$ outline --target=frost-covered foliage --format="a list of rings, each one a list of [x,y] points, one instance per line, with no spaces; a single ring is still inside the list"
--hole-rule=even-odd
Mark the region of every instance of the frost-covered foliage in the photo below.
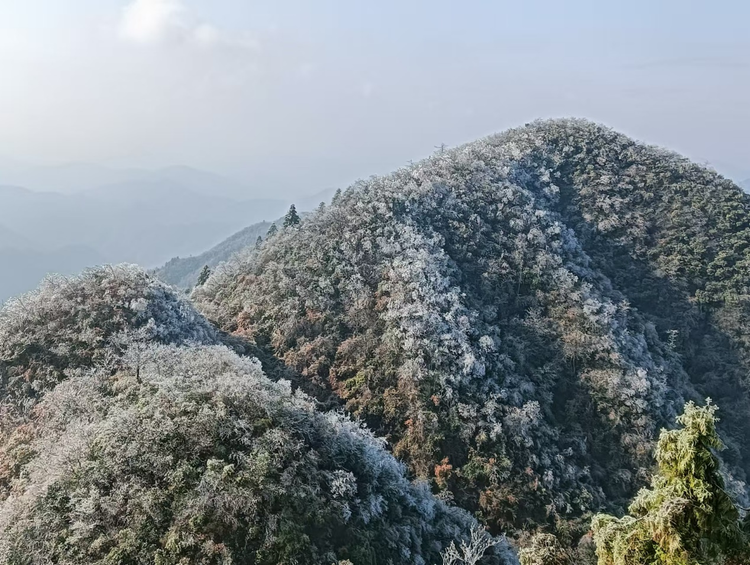
[[[354,563],[411,564],[439,563],[442,550],[454,539],[468,538],[476,524],[468,515],[434,498],[426,485],[409,482],[402,464],[396,461],[372,435],[342,415],[317,412],[312,402],[283,383],[272,383],[262,373],[258,361],[240,357],[223,346],[152,345],[127,349],[118,372],[97,368],[77,371],[38,402],[29,422],[5,441],[0,452],[0,466],[19,468],[0,501],[0,562],[12,564],[66,563],[71,564],[124,563],[309,564],[332,563],[347,559]],[[506,545],[501,544],[482,563],[510,563],[514,560]]]
[[[11,564],[180,563],[253,564],[332,563],[433,564],[454,540],[469,540],[478,523],[467,514],[434,497],[425,483],[411,483],[404,468],[372,434],[339,413],[319,412],[316,403],[284,382],[274,383],[263,375],[258,360],[239,356],[221,344],[218,333],[185,299],[133,266],[94,269],[75,279],[49,279],[38,291],[9,303],[0,313],[0,367],[3,389],[0,417],[0,562]],[[507,543],[497,538],[482,564],[516,563]]]
[[[725,489],[725,484],[719,470],[719,461],[714,451],[723,447],[716,430],[716,406],[709,401],[705,407],[699,407],[691,402],[686,405],[684,414],[677,418],[680,429],[662,431],[656,452],[658,471],[652,480],[650,489],[643,488],[629,508],[631,514],[619,519],[608,515],[596,515],[592,523],[600,565],[738,565],[747,563],[750,558],[750,546],[747,529],[740,521],[740,512]]]
[[[533,536],[529,544],[520,551],[519,556],[521,565],[577,565],[582,562],[576,561],[572,551],[564,547],[555,536],[551,534],[540,533]]]
[[[443,554],[443,565],[476,565],[484,561],[485,556],[489,550],[499,545],[500,541],[493,538],[482,529],[478,527],[472,529],[470,539],[464,540],[458,545],[453,541]]]
[[[329,394],[388,440],[417,476],[431,480],[442,496],[478,513],[494,530],[560,528],[573,540],[585,530],[589,513],[608,505],[622,506],[649,476],[651,451],[659,428],[674,419],[686,399],[709,393],[738,412],[728,420],[728,461],[737,477],[736,492],[745,495],[744,474],[749,467],[750,406],[740,381],[750,374],[750,338],[746,302],[750,256],[750,200],[732,183],[673,154],[639,144],[602,127],[583,121],[540,122],[452,150],[387,176],[358,183],[294,230],[285,230],[220,268],[195,296],[200,309],[223,328],[254,341],[319,389],[321,397]]]
[[[125,335],[145,341],[180,344],[194,343],[215,344],[219,342],[216,330],[198,313],[188,301],[135,266],[121,265],[92,269],[75,278],[52,277],[46,280],[37,290],[8,302],[0,311],[0,403],[4,405],[35,398],[64,378],[67,370],[89,366],[102,361],[119,345]]]

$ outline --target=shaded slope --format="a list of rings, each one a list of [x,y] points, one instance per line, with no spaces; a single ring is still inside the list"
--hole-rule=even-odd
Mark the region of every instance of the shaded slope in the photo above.
[[[709,393],[728,406],[723,432],[734,448],[726,455],[740,482],[750,462],[747,396],[742,382],[749,369],[745,356],[749,199],[732,183],[673,154],[639,144],[602,127],[582,121],[541,122],[453,150],[385,177],[358,183],[330,207],[221,269],[196,296],[201,310],[228,330],[254,341],[318,387],[321,397],[331,395],[389,440],[414,471],[462,506],[477,511],[493,528],[562,526],[606,505],[622,505],[648,475],[655,431],[673,420],[685,399]]]

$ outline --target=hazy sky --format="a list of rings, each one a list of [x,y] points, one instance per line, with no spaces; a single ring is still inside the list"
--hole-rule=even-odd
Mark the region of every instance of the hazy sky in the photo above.
[[[739,179],[750,173],[750,1],[633,0],[618,2],[563,0],[134,0],[0,0],[0,156],[35,162],[85,161],[133,166],[190,165],[239,176],[272,190],[309,193],[390,169],[430,153],[440,143],[454,145],[540,117],[580,116],[598,120],[643,140],[669,146]]]

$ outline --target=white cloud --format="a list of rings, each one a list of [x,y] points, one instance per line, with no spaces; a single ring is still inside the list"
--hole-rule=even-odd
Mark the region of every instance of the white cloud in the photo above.
[[[119,25],[119,34],[123,39],[142,44],[155,44],[167,42],[179,42],[210,46],[220,44],[251,48],[256,46],[254,41],[247,37],[235,37],[200,19],[185,6],[182,0],[134,0],[123,9]]]
[[[180,0],[135,0],[124,8],[119,29],[121,36],[125,39],[140,43],[153,43],[163,41],[175,36],[184,35],[188,30],[184,20],[186,11]]]

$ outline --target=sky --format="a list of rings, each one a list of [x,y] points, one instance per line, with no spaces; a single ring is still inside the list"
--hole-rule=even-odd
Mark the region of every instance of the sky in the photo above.
[[[0,158],[39,164],[89,162],[120,167],[192,166],[234,176],[260,189],[280,194],[312,193],[385,172],[430,154],[440,143],[453,146],[539,118],[577,116],[601,122],[641,140],[672,148],[739,181],[750,176],[750,1],[637,0],[610,2],[582,0],[377,0],[5,0],[0,2]]]

